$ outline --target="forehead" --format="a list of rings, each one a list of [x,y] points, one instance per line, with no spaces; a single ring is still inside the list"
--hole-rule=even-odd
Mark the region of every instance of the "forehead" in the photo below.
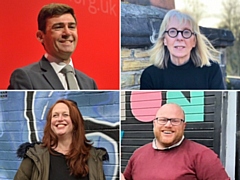
[[[158,111],[156,116],[158,117],[163,116],[161,117],[174,118],[184,118],[184,114],[182,108],[175,104],[166,104],[162,106]]]
[[[54,107],[52,111],[52,112],[65,111],[69,111],[69,109],[67,105],[63,103],[57,103]]]
[[[192,29],[192,27],[190,21],[186,19],[174,17],[171,17],[169,20],[168,24],[167,25],[167,29],[174,28],[179,29],[177,30],[188,29]]]
[[[71,14],[67,13],[69,14],[66,14],[54,16],[50,18],[48,18],[46,22],[47,26],[52,25],[58,23],[62,23],[66,24],[71,23],[76,23],[75,19],[74,18]]]

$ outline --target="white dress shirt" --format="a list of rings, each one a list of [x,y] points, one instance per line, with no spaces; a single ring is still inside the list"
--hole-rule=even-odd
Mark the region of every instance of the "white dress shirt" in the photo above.
[[[46,53],[45,55],[44,55],[47,60],[48,58],[48,60],[56,73],[58,75],[59,79],[61,82],[65,90],[68,90],[67,82],[64,74],[61,72],[62,68],[64,68],[67,64],[63,62],[57,63],[55,63],[59,61],[57,60],[56,59],[56,58]],[[69,66],[70,64],[73,68],[74,69],[73,63],[71,57],[70,59]],[[74,75],[74,78],[77,84],[78,85],[78,83],[76,78]],[[78,87],[78,89],[80,89],[79,86]]]

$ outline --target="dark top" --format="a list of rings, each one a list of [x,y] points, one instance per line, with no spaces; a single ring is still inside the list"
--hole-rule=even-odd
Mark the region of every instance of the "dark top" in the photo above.
[[[225,89],[223,81],[222,73],[220,67],[217,63],[210,60],[211,66],[196,67],[191,60],[181,66],[177,66],[170,61],[169,59],[168,63],[168,67],[164,69],[161,69],[153,65],[146,68],[143,72],[141,76],[140,83],[140,90],[149,89]]]
[[[67,162],[64,155],[58,152],[54,151],[54,153],[57,155],[50,154],[50,167],[49,176],[49,180],[89,180],[88,176],[84,177],[78,177],[70,176],[70,171],[67,165]]]

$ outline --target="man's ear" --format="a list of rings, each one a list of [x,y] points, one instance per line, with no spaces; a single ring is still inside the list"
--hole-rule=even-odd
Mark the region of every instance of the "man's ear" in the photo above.
[[[186,123],[185,121],[183,124],[183,128],[185,129],[187,124]]]
[[[41,42],[43,45],[44,33],[40,30],[38,30],[36,34],[36,36],[40,43]]]

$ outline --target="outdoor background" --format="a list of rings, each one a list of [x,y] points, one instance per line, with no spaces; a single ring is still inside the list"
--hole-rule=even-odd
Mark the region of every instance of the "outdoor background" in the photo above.
[[[206,146],[212,149],[220,158],[231,180],[240,180],[239,169],[240,165],[239,156],[239,144],[240,137],[238,133],[240,127],[239,123],[240,105],[240,93],[232,91],[125,91],[121,93],[121,171],[123,172],[133,152],[139,147],[151,142],[154,138],[153,129],[153,119],[155,118],[157,110],[163,105],[167,103],[177,103],[182,107],[185,113],[186,126],[184,135],[188,139],[190,139]]]
[[[182,10],[187,12],[191,14],[198,21],[200,26],[227,29],[231,30],[235,38],[234,45],[227,48],[226,53],[227,58],[226,67],[226,71],[228,76],[240,76],[240,19],[240,0],[175,0],[176,9]]]
[[[13,92],[7,91],[0,91],[0,172],[0,180],[12,180],[21,162],[21,159],[17,158],[16,151],[21,143],[41,141],[46,121],[46,116],[49,109],[58,99],[67,98],[77,102],[79,109],[83,116],[86,133],[86,137],[93,142],[95,147],[103,147],[109,152],[109,161],[104,161],[104,170],[107,180],[119,180],[119,100],[119,91],[114,92],[102,91],[95,92],[91,91],[86,92],[64,91],[17,91]]]
[[[199,25],[202,33],[206,36],[217,50],[222,53],[219,56],[219,63],[222,70],[223,76],[227,89],[240,89],[240,39],[240,0],[170,0],[166,1],[160,0],[121,0],[121,89],[126,90],[135,90],[139,89],[140,81],[140,77],[144,69],[152,64],[149,60],[149,56],[148,51],[152,46],[158,35],[159,27],[166,13],[172,9],[177,9],[188,13],[195,18]]]

